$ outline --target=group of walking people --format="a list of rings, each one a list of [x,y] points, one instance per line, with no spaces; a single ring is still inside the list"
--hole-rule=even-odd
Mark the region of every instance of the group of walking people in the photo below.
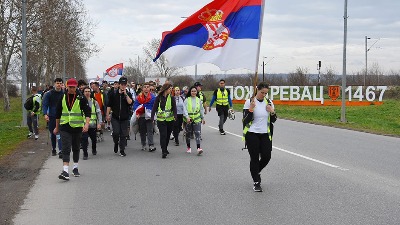
[[[192,147],[198,156],[204,154],[201,145],[201,125],[205,123],[205,116],[215,102],[219,118],[219,129],[220,135],[226,135],[224,125],[228,117],[228,111],[233,109],[229,91],[225,86],[225,80],[221,79],[218,87],[214,92],[207,111],[206,98],[201,89],[201,83],[197,82],[189,88],[185,87],[182,90],[168,82],[161,86],[157,94],[151,91],[154,86],[148,82],[141,85],[140,93],[127,87],[128,81],[124,76],[113,84],[113,88],[100,90],[99,83],[96,82],[89,87],[84,81],[77,81],[73,78],[67,80],[64,91],[62,90],[63,82],[59,77],[54,82],[54,88],[43,96],[42,107],[44,117],[51,135],[52,155],[57,155],[56,142],[58,141],[59,157],[63,159],[63,169],[58,179],[69,180],[70,153],[73,152],[73,176],[80,176],[78,165],[80,154],[80,149],[83,149],[83,160],[88,159],[88,141],[90,137],[92,144],[92,155],[98,154],[96,144],[99,133],[111,124],[114,147],[114,152],[125,158],[130,129],[137,126],[143,151],[152,152],[156,150],[154,143],[154,134],[158,129],[161,151],[161,157],[165,158],[169,155],[168,147],[170,140],[174,140],[175,146],[180,146],[179,135],[183,131],[186,143],[186,153],[192,153]],[[260,83],[257,87],[257,93],[253,98],[246,100],[243,109],[243,135],[250,157],[250,170],[253,181],[253,190],[261,193],[261,171],[269,162],[271,158],[273,126],[276,118],[273,102],[265,97],[269,89],[268,83]],[[38,114],[37,106],[30,115]],[[195,146],[191,146],[191,139],[195,139]],[[36,131],[30,129],[30,137]]]

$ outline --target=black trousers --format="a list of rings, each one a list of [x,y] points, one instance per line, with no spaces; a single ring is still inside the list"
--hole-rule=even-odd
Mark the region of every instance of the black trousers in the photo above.
[[[61,138],[63,145],[62,143],[63,162],[70,162],[70,156],[71,150],[72,148],[73,156],[73,161],[74,163],[78,163],[79,159],[80,149],[80,144],[81,140],[82,132],[72,133],[64,131],[60,131],[60,134]]]
[[[89,128],[88,132],[82,133],[82,140],[81,138],[82,147],[84,155],[87,155],[88,147],[89,143],[88,138],[90,137],[92,145],[92,153],[97,152],[96,147],[97,142],[97,138],[96,134],[97,130],[96,128]]]
[[[229,105],[224,106],[222,105],[218,105],[217,103],[216,107],[216,111],[218,112],[219,119],[220,117],[219,124],[219,129],[222,130],[223,130],[224,123],[225,123],[228,117],[228,115]]]
[[[250,157],[250,172],[254,182],[260,182],[261,180],[260,173],[263,168],[267,166],[271,158],[272,145],[272,141],[269,139],[269,135],[266,133],[257,133],[247,132],[245,138],[248,150]]]
[[[113,135],[112,133],[114,144],[117,145],[119,144],[120,150],[122,152],[124,151],[126,146],[127,146],[127,141],[126,136],[127,138],[128,132],[129,120],[125,120],[121,121],[114,118],[112,118],[111,121],[113,129]]]
[[[169,143],[171,132],[172,134],[173,125],[174,121],[157,121],[157,125],[159,129],[160,137],[160,143],[163,155],[164,153],[165,155],[167,151],[167,147]]]
[[[174,121],[173,128],[173,133],[174,139],[176,143],[179,143],[179,135],[180,131],[182,131],[183,115],[184,114],[177,114],[177,119],[178,120]]]

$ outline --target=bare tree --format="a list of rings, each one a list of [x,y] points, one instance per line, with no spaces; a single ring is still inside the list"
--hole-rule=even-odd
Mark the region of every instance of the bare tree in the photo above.
[[[4,102],[4,111],[9,111],[10,107],[10,102],[8,94],[8,72],[10,64],[12,57],[18,50],[18,37],[21,31],[20,11],[18,7],[17,1],[13,0],[2,0],[0,3],[0,54],[1,60],[0,64],[1,68],[0,79],[0,88],[1,86]]]
[[[337,78],[336,71],[331,67],[333,66],[330,66],[326,68],[324,73],[321,74],[322,82],[323,85],[331,85],[338,84],[337,82]]]
[[[295,72],[289,73],[288,77],[288,81],[290,85],[294,85],[303,86],[309,85],[310,81],[310,76],[306,73],[308,73],[308,68],[305,68],[297,67]]]
[[[173,76],[178,75],[182,72],[180,67],[168,67],[167,64],[167,59],[162,54],[154,63],[155,69],[157,72],[158,76],[165,77],[169,78]],[[158,50],[161,40],[159,39],[152,39],[148,44],[147,46],[143,48],[145,54],[147,59],[152,60],[155,56]]]

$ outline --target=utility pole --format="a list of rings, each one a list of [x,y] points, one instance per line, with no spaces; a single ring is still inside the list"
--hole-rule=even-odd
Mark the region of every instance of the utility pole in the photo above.
[[[343,66],[342,81],[341,96],[342,94],[341,115],[341,122],[343,123],[347,122],[346,117],[346,72],[346,64],[347,38],[347,22],[348,18],[347,13],[347,0],[345,0],[344,11],[344,35],[343,54]]]
[[[22,102],[22,118],[23,116],[22,121],[21,127],[22,125],[23,127],[27,125],[27,112],[23,106],[26,100],[27,96],[27,60],[26,39],[26,31],[27,27],[26,10],[26,0],[22,0],[22,66],[21,70],[22,80],[21,88]]]

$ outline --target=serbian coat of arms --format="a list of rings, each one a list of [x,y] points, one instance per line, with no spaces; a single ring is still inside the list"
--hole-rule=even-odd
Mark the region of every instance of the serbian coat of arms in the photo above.
[[[204,21],[203,25],[204,25],[208,32],[208,37],[207,42],[203,45],[203,49],[206,50],[212,50],[219,47],[223,47],[226,43],[228,39],[230,31],[229,30],[224,24],[224,22],[222,18],[224,14],[222,10],[210,9],[212,10],[208,9],[207,10],[201,13],[198,17],[200,20]]]

